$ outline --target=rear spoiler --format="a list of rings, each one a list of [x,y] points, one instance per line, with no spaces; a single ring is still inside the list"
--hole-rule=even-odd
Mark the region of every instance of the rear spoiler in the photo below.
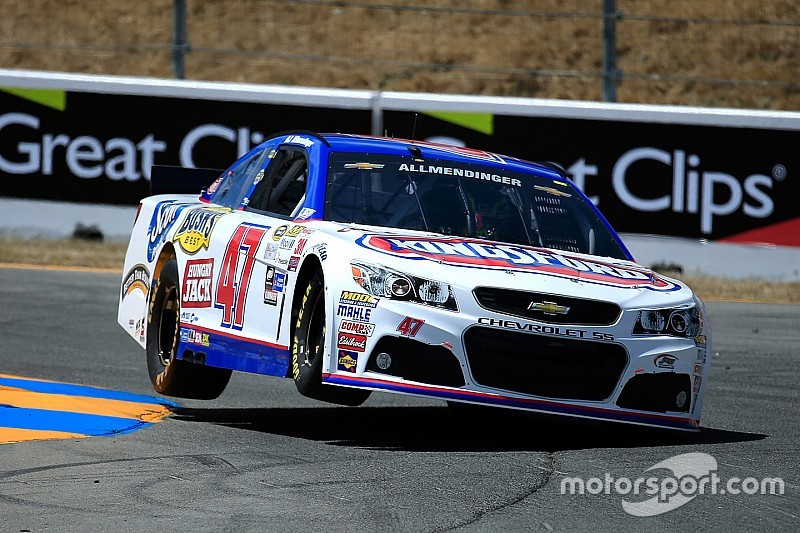
[[[175,166],[154,165],[151,167],[150,188],[150,195],[165,194],[199,193],[206,188],[222,174],[224,170],[204,168],[188,168]]]

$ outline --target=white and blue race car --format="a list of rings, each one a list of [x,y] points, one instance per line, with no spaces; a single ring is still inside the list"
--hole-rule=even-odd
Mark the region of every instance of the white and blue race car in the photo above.
[[[145,350],[153,389],[164,395],[211,400],[222,393],[233,370],[291,378],[304,396],[345,405],[359,405],[375,390],[443,399],[454,405],[476,404],[679,429],[698,430],[712,342],[703,303],[685,285],[639,266],[603,216],[556,165],[538,164],[482,151],[413,141],[342,134],[296,132],[274,135],[251,150],[224,171],[154,167],[151,186],[155,194],[141,201],[125,261],[117,320]]]

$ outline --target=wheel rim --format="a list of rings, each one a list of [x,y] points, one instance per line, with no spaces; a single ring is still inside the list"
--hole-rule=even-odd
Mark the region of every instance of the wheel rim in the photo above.
[[[166,367],[172,359],[178,335],[178,305],[177,292],[174,287],[168,290],[161,310],[158,334],[158,354],[161,364]]]

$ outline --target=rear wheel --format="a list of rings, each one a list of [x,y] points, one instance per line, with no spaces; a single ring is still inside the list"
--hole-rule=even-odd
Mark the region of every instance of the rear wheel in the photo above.
[[[174,257],[166,263],[160,273],[150,296],[147,330],[147,343],[146,347],[148,371],[154,390],[159,393],[171,396],[196,399],[214,399],[223,392],[230,378],[231,370],[214,368],[176,359],[179,335],[180,300],[178,286],[178,271],[177,262]]]
[[[316,271],[305,285],[295,326],[292,347],[291,370],[297,389],[302,395],[319,400],[343,405],[356,406],[362,404],[369,396],[372,391],[327,385],[322,383],[322,365],[325,348],[326,324],[323,277],[321,271]]]

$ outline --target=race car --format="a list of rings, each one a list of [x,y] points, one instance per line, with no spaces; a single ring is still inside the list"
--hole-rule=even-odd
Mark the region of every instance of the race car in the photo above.
[[[536,163],[475,149],[401,139],[299,131],[273,135],[223,170],[153,167],[150,196],[141,201],[125,259],[117,321],[146,352],[149,376],[156,392],[177,398],[214,399],[224,391],[233,370],[293,379],[301,395],[350,407],[361,404],[375,390],[446,400],[452,406],[474,404],[685,430],[698,430],[712,341],[704,305],[685,284],[640,266],[601,213],[554,163]]]

